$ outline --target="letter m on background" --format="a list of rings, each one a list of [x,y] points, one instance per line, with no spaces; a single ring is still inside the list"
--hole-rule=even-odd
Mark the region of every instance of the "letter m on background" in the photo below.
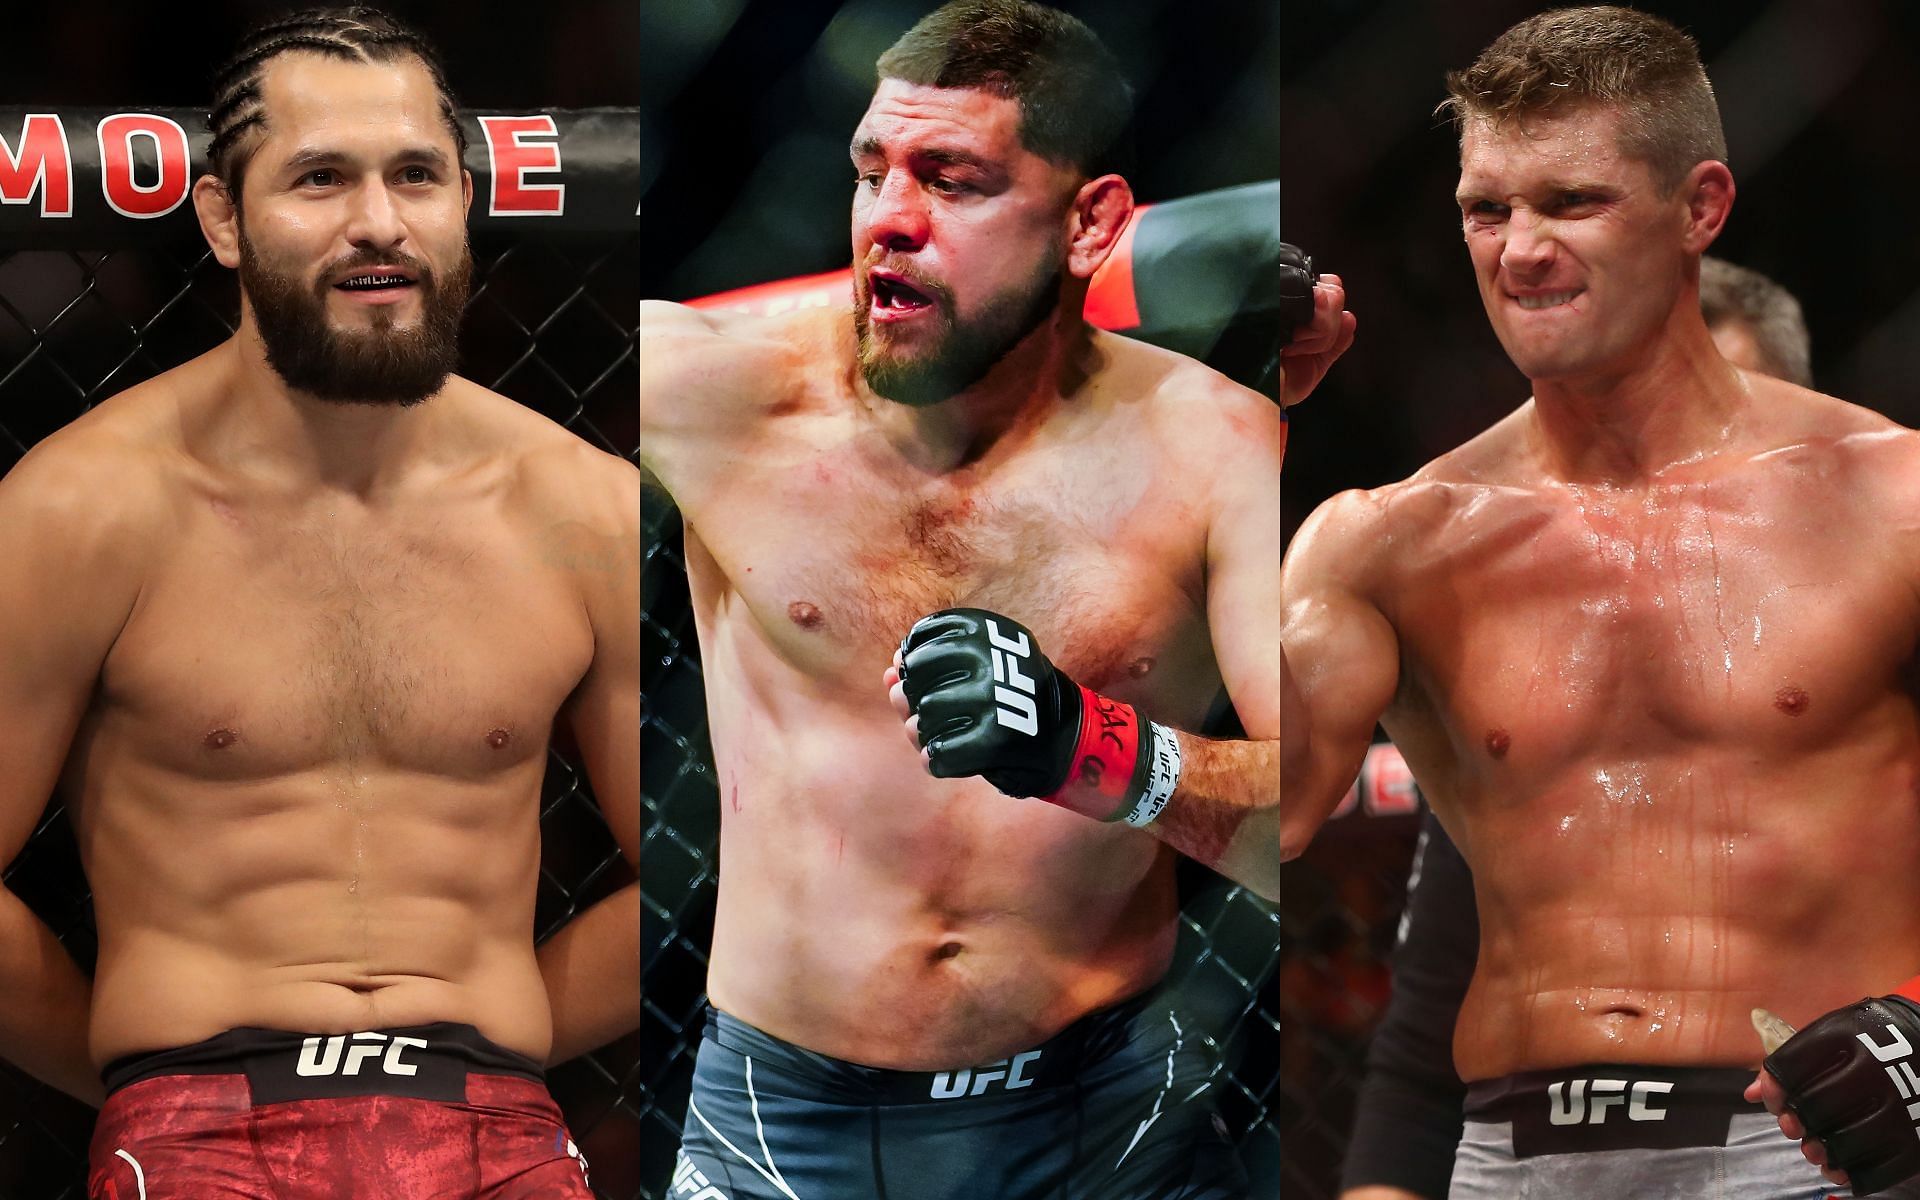
[[[40,216],[64,218],[73,216],[72,165],[64,127],[58,114],[36,113],[25,115],[18,139],[11,144],[0,134],[0,204],[21,205],[31,203],[35,193],[40,195]]]

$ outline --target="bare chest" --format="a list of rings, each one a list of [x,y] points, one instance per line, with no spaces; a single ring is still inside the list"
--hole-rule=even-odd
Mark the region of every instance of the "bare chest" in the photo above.
[[[853,455],[824,452],[730,488],[729,498],[692,531],[708,561],[690,563],[697,592],[723,590],[737,597],[756,634],[775,655],[812,676],[869,682],[918,618],[960,604],[1004,613],[1033,629],[1049,656],[1089,687],[1144,686],[1174,680],[1191,691],[1198,677],[1214,674],[1204,626],[1203,525],[1194,507],[1138,469],[1114,479],[1059,464],[1034,464],[983,479],[966,475],[911,485],[864,465]]]
[[[1917,618],[1913,594],[1876,529],[1830,520],[1802,497],[1724,490],[1629,501],[1564,505],[1530,513],[1492,511],[1455,523],[1410,569],[1396,621],[1403,638],[1402,710],[1463,764],[1551,767],[1586,755],[1643,752],[1649,747],[1745,743],[1761,754],[1823,746],[1864,710],[1906,693]]]
[[[200,777],[253,777],[340,763],[417,769],[444,776],[482,775],[542,753],[554,714],[591,659],[591,634],[566,570],[498,513],[481,508],[424,513],[416,520],[350,527],[317,519],[285,519],[212,507],[190,520],[143,595],[107,662],[96,712],[99,730],[124,739],[145,756]]]

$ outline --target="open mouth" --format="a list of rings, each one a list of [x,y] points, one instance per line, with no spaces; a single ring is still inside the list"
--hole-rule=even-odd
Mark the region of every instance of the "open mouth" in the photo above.
[[[869,276],[871,291],[872,308],[876,311],[898,313],[910,313],[932,307],[933,301],[931,297],[905,281],[902,277],[889,273],[871,272]]]
[[[335,290],[345,292],[364,299],[395,299],[418,286],[416,280],[397,268],[370,268],[336,281],[333,285]]]

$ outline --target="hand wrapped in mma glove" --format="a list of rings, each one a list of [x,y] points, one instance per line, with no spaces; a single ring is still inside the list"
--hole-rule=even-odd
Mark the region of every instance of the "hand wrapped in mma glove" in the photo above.
[[[1872,1195],[1920,1173],[1920,1052],[1920,987],[1919,978],[1889,996],[1864,1000],[1816,1019],[1766,1057],[1764,1067],[1784,1089],[1786,1104],[1811,1138],[1824,1143],[1827,1168],[1846,1172],[1855,1196]]]
[[[934,777],[949,778],[978,775],[1009,796],[1038,797],[1099,820],[1145,825],[1163,810],[1178,780],[1181,753],[1172,730],[1140,718],[1132,707],[1081,687],[1047,660],[1026,628],[1009,618],[979,609],[956,607],[920,619],[902,642],[897,662],[896,705],[918,719],[917,739]]]

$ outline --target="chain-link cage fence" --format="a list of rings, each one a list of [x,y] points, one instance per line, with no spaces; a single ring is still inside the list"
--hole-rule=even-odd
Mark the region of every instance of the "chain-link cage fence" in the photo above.
[[[36,442],[100,401],[211,348],[231,333],[238,312],[234,275],[213,261],[189,220],[158,238],[147,230],[125,233],[140,248],[67,251],[22,248],[36,240],[8,234],[0,242],[0,471],[9,470]],[[637,237],[617,225],[582,232],[577,224],[562,237],[505,234],[482,227],[474,235],[474,286],[462,328],[460,373],[544,414],[603,450],[637,460]],[[553,750],[541,792],[542,858],[534,935],[543,939],[572,916],[635,878],[596,807],[584,770],[569,750]],[[629,1200],[641,1194],[635,1169],[640,1122],[638,1037],[631,1036],[550,1070],[549,1085],[591,1167],[595,1193],[607,1200]],[[92,1110],[6,1066],[0,1066],[0,1199],[34,1200],[82,1197]],[[96,948],[89,895],[66,810],[55,797],[23,850],[0,879],[48,924],[82,966],[90,972]],[[608,144],[629,178],[635,173],[632,125]],[[631,207],[630,183],[618,203]]]
[[[934,4],[933,0],[747,0],[723,9],[642,8],[648,42],[661,48],[643,100],[647,217],[642,230],[646,294],[679,300],[847,267],[848,140],[873,90],[875,57]],[[681,556],[681,520],[664,495],[650,491],[644,503],[643,594],[643,1102],[646,1114],[641,1167],[652,1197],[664,1200],[683,1117],[700,1024],[715,899],[720,806],[705,716],[703,683]],[[1137,92],[1139,170],[1130,177],[1141,201],[1158,202],[1273,177],[1277,169],[1276,100],[1283,33],[1279,6],[1259,2],[1217,4],[1200,23],[1176,0],[1064,0],[1111,47]],[[1172,986],[1209,1031],[1224,1064],[1214,1092],[1263,1198],[1280,1188],[1280,1015],[1275,1000],[1281,921],[1277,908],[1188,863],[1181,872],[1182,916]],[[1252,387],[1271,386],[1273,324],[1259,353],[1217,330],[1202,346],[1166,339]]]

